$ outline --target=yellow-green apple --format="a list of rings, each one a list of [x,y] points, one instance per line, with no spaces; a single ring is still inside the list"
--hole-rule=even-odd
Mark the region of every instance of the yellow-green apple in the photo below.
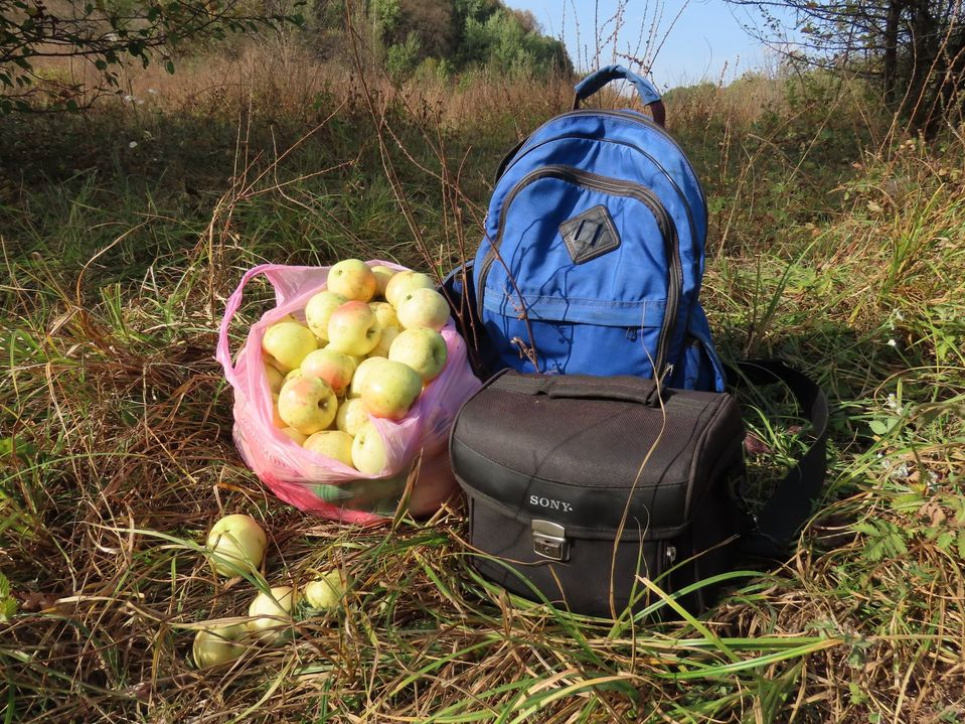
[[[291,587],[287,586],[272,587],[268,592],[259,592],[249,605],[247,628],[249,632],[267,643],[277,643],[285,639],[290,630],[291,612],[294,605],[295,592]]]
[[[198,630],[193,644],[192,651],[193,660],[198,668],[202,668],[222,666],[239,658],[248,647],[244,639],[246,635],[246,628],[240,624],[232,625],[212,625]]]
[[[272,394],[272,399],[273,403],[272,405],[273,425],[280,429],[288,426],[281,417],[278,410],[278,406],[279,394]]]
[[[328,324],[331,314],[339,307],[350,300],[343,295],[327,290],[314,294],[308,302],[305,309],[306,321],[309,328],[320,342],[328,342]]]
[[[312,581],[303,587],[303,598],[311,608],[321,611],[333,609],[338,607],[344,594],[344,585],[339,571],[335,569],[318,579]]]
[[[337,429],[342,431],[353,437],[356,435],[363,424],[369,421],[368,412],[361,398],[349,398],[341,403],[337,412],[336,419],[336,423]]]
[[[386,287],[385,296],[386,300],[395,307],[398,308],[398,303],[404,294],[418,288],[426,288],[433,289],[436,285],[428,275],[418,272],[408,270],[398,272],[389,281]]]
[[[352,448],[352,456],[353,466],[364,474],[374,475],[380,473],[384,468],[387,462],[387,453],[385,444],[374,423],[370,421],[365,423],[354,438]]]
[[[328,329],[329,347],[337,351],[353,356],[364,357],[378,344],[381,332],[375,312],[363,301],[350,301],[338,308],[330,317]]]
[[[424,383],[431,381],[440,373],[446,364],[448,352],[445,340],[439,332],[427,327],[420,327],[403,330],[392,343],[389,352],[388,359],[408,365],[420,375]]]
[[[285,427],[280,428],[281,432],[301,447],[303,445],[308,436],[291,427]]]
[[[311,375],[327,381],[339,398],[344,396],[351,381],[357,365],[355,358],[327,347],[310,353],[303,361],[299,369],[305,374]]]
[[[387,361],[385,357],[370,357],[361,361],[355,371],[348,393],[348,398],[354,398],[361,397],[361,390],[366,380],[382,362]]]
[[[387,357],[392,343],[402,330],[397,326],[391,326],[382,329],[380,340],[374,349],[369,353],[368,357]]]
[[[377,286],[376,278],[373,272],[363,261],[356,259],[348,259],[336,263],[330,270],[327,277],[327,290],[343,295],[349,299],[367,302],[374,296]]]
[[[402,327],[407,329],[427,327],[436,330],[440,330],[450,318],[450,312],[448,304],[443,296],[433,289],[421,288],[404,293],[399,300],[396,309],[398,318]]]
[[[371,269],[376,279],[376,296],[384,298],[387,285],[389,281],[398,271],[383,265],[374,265]]]
[[[228,577],[238,576],[243,572],[257,570],[262,564],[267,546],[267,537],[255,519],[246,514],[232,514],[219,519],[212,527],[206,539],[206,546],[212,552],[211,565],[216,573]]]
[[[329,384],[323,380],[313,376],[303,374],[285,382],[279,395],[278,406],[279,415],[286,425],[306,435],[310,435],[328,427],[336,417],[338,403],[336,395]]]
[[[379,364],[372,373],[367,376],[361,389],[361,397],[367,409],[373,416],[395,420],[400,420],[405,416],[422,391],[422,377],[406,364],[386,359]]]
[[[339,461],[352,468],[352,457],[351,452],[353,441],[352,436],[341,430],[325,430],[313,434],[307,438],[303,445],[304,448],[316,453]]]
[[[369,305],[375,314],[381,329],[393,326],[397,327],[401,326],[397,316],[395,308],[387,302],[370,302]]]
[[[279,392],[284,381],[284,374],[272,365],[267,363],[264,366],[265,375],[268,386],[271,392],[276,394]]]
[[[290,371],[284,376],[283,380],[283,384],[289,380],[302,375],[302,371],[300,367],[299,367]]]
[[[269,362],[283,373],[298,367],[305,356],[318,347],[315,336],[309,328],[297,322],[286,321],[272,325],[265,331],[262,341],[262,347],[265,354],[269,356]]]

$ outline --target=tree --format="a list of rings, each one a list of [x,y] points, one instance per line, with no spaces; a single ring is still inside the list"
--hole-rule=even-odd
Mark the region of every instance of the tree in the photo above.
[[[807,39],[805,50],[810,60],[837,69],[856,71],[877,80],[887,105],[906,119],[911,129],[934,132],[942,120],[961,117],[965,95],[965,6],[958,0],[728,0],[731,4],[758,7],[764,12],[773,31],[778,24],[772,11],[776,8],[791,10],[795,18],[797,26]]]
[[[228,33],[252,31],[266,27],[275,28],[284,23],[301,23],[301,17],[295,11],[285,14],[269,11],[250,0],[154,0],[0,0],[0,114],[13,111],[77,109],[86,90],[105,91],[117,86],[119,66],[126,60],[134,60],[146,66],[154,59],[161,60],[169,72],[174,72],[174,59],[179,48],[189,41],[224,38]],[[66,57],[87,60],[97,69],[100,80],[94,88],[85,88],[78,84],[63,85],[50,90],[37,68],[45,59]]]

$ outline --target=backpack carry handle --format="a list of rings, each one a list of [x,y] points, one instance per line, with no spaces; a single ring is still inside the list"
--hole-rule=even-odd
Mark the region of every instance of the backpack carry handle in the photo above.
[[[626,80],[634,86],[642,102],[650,108],[653,115],[654,122],[663,127],[665,123],[666,113],[660,95],[650,81],[620,65],[611,65],[599,69],[586,77],[574,87],[575,95],[573,106],[573,110],[579,109],[580,102],[599,91],[603,87],[613,81],[620,80]]]

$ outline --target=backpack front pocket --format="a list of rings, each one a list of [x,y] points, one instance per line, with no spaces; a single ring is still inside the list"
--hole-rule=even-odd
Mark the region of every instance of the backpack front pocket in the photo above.
[[[677,233],[673,220],[654,193],[642,184],[602,176],[569,166],[553,165],[540,168],[523,177],[506,196],[500,211],[496,235],[477,269],[478,313],[506,365],[517,369],[605,374],[637,374],[663,376],[680,312],[682,275]]]

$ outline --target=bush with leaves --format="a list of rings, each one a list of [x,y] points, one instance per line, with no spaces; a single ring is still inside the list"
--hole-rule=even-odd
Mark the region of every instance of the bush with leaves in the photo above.
[[[144,3],[114,0],[0,0],[0,113],[34,110],[74,110],[100,94],[118,87],[118,70],[124,62],[133,60],[145,66],[160,60],[172,74],[178,49],[189,41],[221,39],[232,33],[243,33],[302,21],[295,4],[293,13],[274,13],[248,0],[150,0]],[[50,82],[37,72],[37,63],[51,58],[77,58],[87,60],[96,68],[100,80],[90,87],[71,81]]]

